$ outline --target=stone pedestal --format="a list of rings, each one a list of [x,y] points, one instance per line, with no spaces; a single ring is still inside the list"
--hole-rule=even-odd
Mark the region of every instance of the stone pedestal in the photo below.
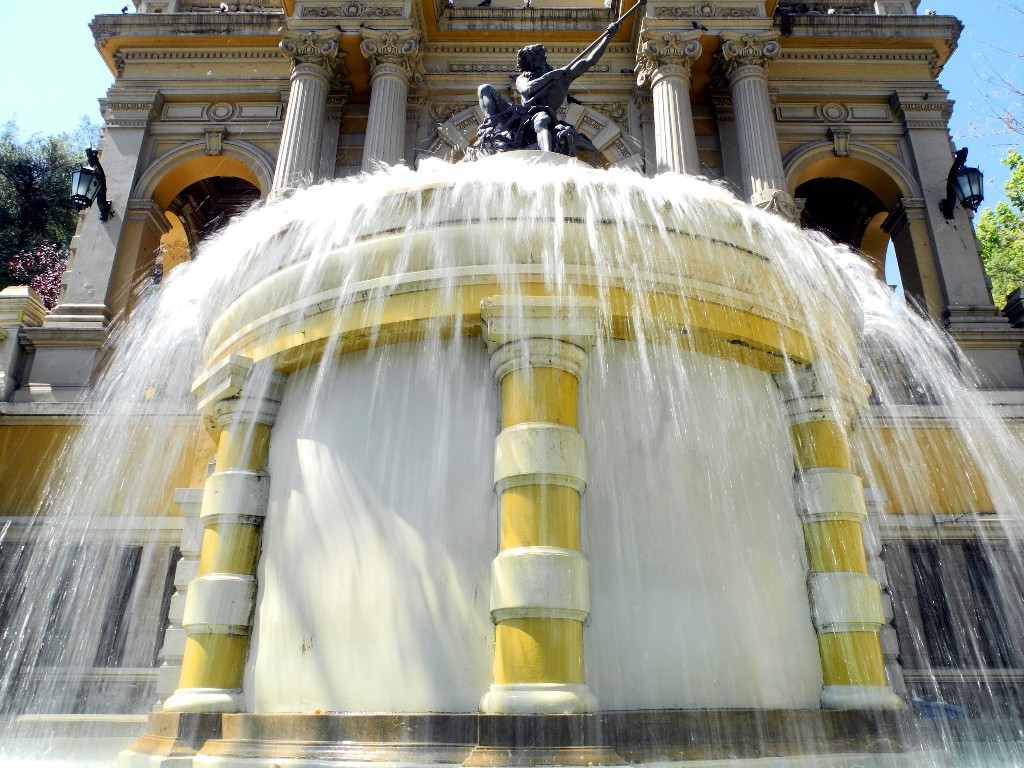
[[[38,328],[46,316],[46,310],[41,298],[34,290],[27,286],[11,286],[0,291],[0,402],[7,402],[20,385],[25,374],[26,356],[19,339],[19,332],[28,329]]]

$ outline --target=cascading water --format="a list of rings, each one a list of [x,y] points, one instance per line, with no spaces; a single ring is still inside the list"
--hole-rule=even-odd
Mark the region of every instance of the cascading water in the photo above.
[[[689,177],[657,177],[501,156],[471,165],[427,164],[311,187],[239,218],[141,300],[111,338],[111,360],[88,400],[89,417],[65,449],[32,526],[2,540],[7,565],[0,691],[5,764],[97,763],[116,740],[100,742],[95,755],[53,737],[55,722],[84,713],[140,714],[153,707],[151,687],[114,701],[93,681],[97,667],[153,665],[168,606],[152,596],[164,587],[163,564],[130,547],[165,532],[172,488],[201,486],[207,473],[192,380],[239,354],[254,364],[246,395],[259,398],[271,389],[270,366],[288,375],[269,446],[267,502],[240,710],[268,715],[337,713],[463,714],[514,700],[495,675],[517,675],[509,638],[496,641],[495,620],[519,633],[534,614],[492,613],[494,556],[561,536],[558,553],[585,557],[586,609],[551,621],[584,621],[582,680],[550,659],[542,673],[602,713],[605,743],[626,763],[788,756],[799,765],[909,764],[877,741],[905,739],[912,764],[1017,764],[1015,712],[999,720],[991,692],[981,689],[960,726],[919,729],[912,706],[890,717],[887,686],[911,698],[893,678],[865,686],[850,651],[821,617],[831,575],[857,572],[849,539],[814,540],[799,513],[835,469],[799,431],[837,413],[832,421],[866,487],[885,489],[909,510],[943,510],[944,498],[967,489],[972,512],[960,526],[1018,525],[1024,480],[1020,442],[972,385],[971,374],[942,333],[897,302],[864,261],[737,201],[723,190]],[[544,519],[516,527],[497,503],[494,438],[516,424],[513,399],[496,389],[489,359],[504,338],[529,337],[543,308],[545,322],[592,323],[596,331],[567,429],[578,429],[586,444],[585,484],[575,525]],[[864,720],[803,722],[830,697],[863,697]],[[320,738],[318,752],[258,752],[259,759],[358,759]],[[462,763],[473,747],[454,743],[398,761]],[[1012,573],[998,573],[1006,602],[1019,605],[1020,560],[1011,548]],[[943,487],[926,469],[940,454],[962,475]],[[990,665],[992,637],[964,637],[980,668]],[[196,766],[239,757],[228,745],[193,758]],[[874,519],[867,523],[867,566],[879,573]],[[481,300],[505,330],[481,320]],[[241,427],[258,440],[257,417]]]

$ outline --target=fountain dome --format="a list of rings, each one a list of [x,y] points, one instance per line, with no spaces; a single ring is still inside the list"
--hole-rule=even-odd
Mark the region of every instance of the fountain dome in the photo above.
[[[878,636],[885,620],[859,529],[866,510],[861,480],[852,470],[849,419],[870,391],[854,365],[859,310],[842,299],[842,269],[792,255],[795,248],[824,253],[780,220],[752,213],[725,193],[679,176],[677,185],[591,169],[550,155],[511,153],[451,171],[428,168],[279,201],[276,235],[257,244],[277,266],[250,278],[209,324],[195,394],[220,447],[203,499],[204,543],[183,616],[188,638],[179,687],[156,720],[224,712],[224,732],[195,755],[197,765],[249,759],[350,760],[361,749],[376,759],[515,764],[560,760],[612,763],[667,758],[694,727],[706,733],[713,721],[736,733],[692,752],[705,759],[747,750],[740,735],[774,712],[770,739],[793,740],[803,731],[815,735],[797,754],[834,751],[830,735],[867,717],[891,745],[904,743],[899,700],[888,688]],[[365,193],[338,225],[317,225],[319,206],[353,189]],[[124,756],[128,764],[153,752],[151,735]],[[878,743],[857,742],[849,756],[878,751]]]

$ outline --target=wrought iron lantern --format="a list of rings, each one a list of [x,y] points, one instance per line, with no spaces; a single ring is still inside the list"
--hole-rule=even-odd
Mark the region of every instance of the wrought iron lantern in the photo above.
[[[946,198],[940,201],[940,210],[947,220],[953,220],[955,207],[958,202],[966,209],[976,211],[984,198],[983,191],[983,174],[979,169],[972,167],[966,167],[968,148],[961,148],[957,153],[947,179]]]
[[[70,200],[80,211],[91,206],[93,202],[97,202],[100,221],[107,221],[112,209],[111,203],[106,199],[106,183],[104,171],[99,161],[97,151],[91,147],[86,149],[87,161],[82,167],[71,172],[71,189]]]

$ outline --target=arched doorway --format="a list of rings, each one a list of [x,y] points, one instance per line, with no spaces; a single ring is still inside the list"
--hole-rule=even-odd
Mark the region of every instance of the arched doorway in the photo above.
[[[860,245],[838,238],[866,254],[883,267],[886,249],[890,242],[906,295],[937,319],[944,309],[943,295],[934,257],[934,250],[925,216],[923,194],[913,176],[896,158],[868,144],[851,142],[846,156],[837,156],[833,142],[819,142],[801,148],[788,156],[785,163],[789,190],[798,198],[800,189],[806,191],[813,216],[835,229],[859,232]],[[821,212],[827,206],[838,207],[835,213]],[[880,205],[881,209],[872,215],[867,214]]]
[[[890,237],[883,227],[889,212],[880,198],[872,191],[858,182],[840,177],[819,177],[808,180],[796,188],[795,196],[806,201],[801,217],[802,226],[825,233],[834,240],[861,252],[874,263],[879,277],[883,276],[886,251]]]
[[[139,291],[164,277],[172,269],[194,257],[196,248],[235,215],[249,208],[269,192],[273,171],[273,160],[262,151],[243,142],[225,141],[220,154],[210,155],[205,142],[193,142],[166,153],[151,164],[141,176],[132,195],[135,207],[148,209],[147,220],[158,222],[152,236],[140,238],[139,246],[132,255],[124,255],[131,260],[131,278],[121,283],[128,309]]]
[[[213,176],[194,182],[185,188],[172,199],[164,213],[172,228],[161,237],[160,249],[154,264],[154,281],[158,281],[175,267],[194,257],[196,250],[203,240],[219,231],[230,219],[252,207],[261,197],[260,189],[248,180],[232,176]]]

